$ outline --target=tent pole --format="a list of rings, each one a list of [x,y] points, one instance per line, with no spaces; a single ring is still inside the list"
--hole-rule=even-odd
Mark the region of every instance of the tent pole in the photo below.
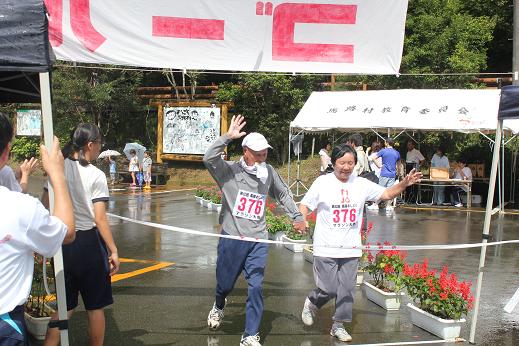
[[[496,131],[496,136],[491,169],[487,202],[486,207],[483,231],[482,242],[484,244],[481,248],[479,268],[478,269],[478,274],[475,298],[474,310],[472,318],[469,342],[474,344],[476,327],[478,314],[480,297],[483,277],[483,269],[485,264],[486,248],[486,244],[488,240],[489,228],[490,228],[491,214],[495,189],[495,184],[499,159],[502,132],[503,120],[499,118]]]
[[[502,139],[501,152],[501,198],[502,198],[500,202],[500,212],[504,212],[505,202],[505,139],[503,135]]]
[[[60,327],[61,346],[69,346],[68,331],[68,322],[66,302],[65,283],[63,265],[63,259],[61,246],[54,258],[54,265],[55,277],[58,305],[58,316],[60,321],[64,321]],[[52,108],[49,72],[39,74],[40,80],[41,102],[42,107],[43,123],[44,137],[45,145],[49,151],[52,147],[54,135],[53,130]],[[51,183],[48,187],[49,196],[50,210],[53,210],[54,206],[54,193]]]
[[[288,165],[287,182],[287,186],[290,186],[290,177],[291,159],[291,135],[292,129],[290,126],[289,130],[288,139]]]

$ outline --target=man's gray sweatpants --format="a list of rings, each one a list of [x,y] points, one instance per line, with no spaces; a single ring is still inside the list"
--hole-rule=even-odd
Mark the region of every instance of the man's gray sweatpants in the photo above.
[[[320,308],[326,304],[330,300],[335,298],[335,313],[333,317],[333,321],[340,322],[351,322],[352,318],[353,299],[356,282],[356,278],[358,266],[358,258],[340,258],[314,257],[313,270],[317,288],[309,293],[308,297],[311,303]]]

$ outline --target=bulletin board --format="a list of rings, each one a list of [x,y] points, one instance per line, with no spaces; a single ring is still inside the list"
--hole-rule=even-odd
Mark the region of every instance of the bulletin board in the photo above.
[[[41,136],[41,129],[42,119],[41,110],[19,109],[21,110],[17,110],[16,127],[16,135],[23,136]]]
[[[227,131],[227,105],[213,103],[202,101],[195,101],[193,102],[187,102],[165,103],[158,104],[158,132],[157,161],[168,160],[195,161],[201,161],[208,147],[223,133]]]

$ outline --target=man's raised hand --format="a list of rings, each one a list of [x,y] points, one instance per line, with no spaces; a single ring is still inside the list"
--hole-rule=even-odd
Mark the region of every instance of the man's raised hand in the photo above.
[[[246,135],[246,132],[240,130],[246,125],[244,118],[241,114],[238,115],[232,117],[227,135],[232,139],[237,139],[242,137]]]

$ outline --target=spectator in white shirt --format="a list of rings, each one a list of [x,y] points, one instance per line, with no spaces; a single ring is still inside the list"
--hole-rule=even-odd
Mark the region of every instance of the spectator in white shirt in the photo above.
[[[467,165],[467,161],[463,158],[458,159],[458,166],[455,170],[454,179],[461,180],[472,180],[472,173],[471,169]],[[462,186],[454,186],[450,189],[450,193],[452,205],[456,207],[462,207],[463,205],[460,199],[460,193],[468,193],[468,187],[464,185]]]
[[[329,153],[331,149],[331,144],[328,142],[324,148],[319,151],[320,159],[320,169],[321,175],[324,174],[328,173],[327,168],[331,167],[331,159],[329,155]]]
[[[406,163],[414,163],[415,167],[414,168],[418,169],[420,165],[424,163],[425,159],[425,158],[419,150],[415,148],[415,143],[411,140],[410,139],[407,143],[407,151],[408,149],[406,156]]]

